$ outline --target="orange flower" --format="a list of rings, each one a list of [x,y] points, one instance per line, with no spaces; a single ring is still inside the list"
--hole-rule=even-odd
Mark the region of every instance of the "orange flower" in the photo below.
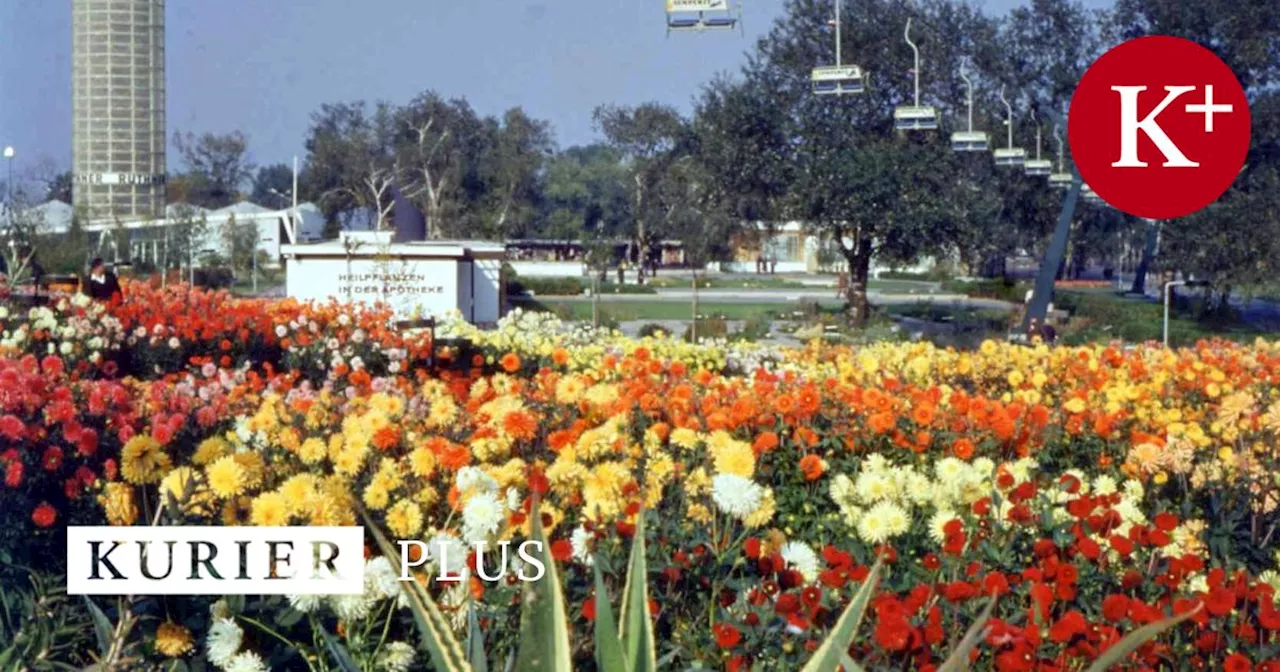
[[[513,438],[526,440],[531,439],[535,436],[537,428],[537,423],[531,414],[525,411],[515,411],[508,413],[503,420],[504,431]]]
[[[962,460],[969,461],[973,456],[975,448],[973,443],[970,439],[961,437],[953,443],[952,450],[956,457]]]
[[[776,412],[782,415],[789,415],[794,411],[796,406],[794,398],[788,394],[782,394],[777,397],[774,402],[774,405]]]
[[[757,454],[768,452],[776,448],[779,444],[779,439],[776,433],[770,431],[766,431],[759,435],[753,443],[753,448]]]
[[[934,417],[934,410],[930,404],[918,404],[912,410],[912,419],[918,426],[927,427],[931,425]]]
[[[890,412],[879,412],[872,415],[868,418],[868,423],[873,432],[877,434],[884,434],[894,427],[896,422],[896,418],[894,414]]]
[[[400,436],[400,432],[398,428],[393,426],[386,426],[377,430],[374,434],[372,441],[373,445],[377,448],[384,451],[388,451],[395,447],[399,440]]]
[[[563,366],[569,361],[569,353],[562,347],[556,347],[552,353],[552,361],[558,366]]]
[[[513,373],[519,370],[521,366],[521,361],[518,355],[514,353],[507,353],[501,358],[500,363],[502,369],[508,373]]]
[[[825,467],[821,458],[813,454],[806,454],[800,461],[800,467],[807,481],[814,481],[821,477],[825,470]]]

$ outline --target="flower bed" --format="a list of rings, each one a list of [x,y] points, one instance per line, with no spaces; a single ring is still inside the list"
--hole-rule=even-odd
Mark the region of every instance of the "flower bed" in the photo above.
[[[550,538],[568,602],[576,667],[593,668],[594,565],[617,591],[639,515],[646,515],[650,603],[663,668],[799,669],[827,634],[880,553],[888,564],[851,654],[868,669],[930,669],[943,661],[992,595],[997,601],[972,663],[979,670],[1077,669],[1131,631],[1174,614],[1195,614],[1129,656],[1131,669],[1277,669],[1280,647],[1277,435],[1280,431],[1280,346],[1208,342],[1178,352],[1149,347],[1027,347],[989,342],[973,353],[900,343],[851,348],[817,344],[801,349],[624,337],[574,328],[542,316],[515,314],[492,332],[454,322],[440,327],[442,368],[422,368],[433,344],[392,332],[383,312],[232,299],[226,294],[169,289],[112,308],[129,376],[75,374],[59,358],[16,351],[0,364],[0,420],[8,507],[25,545],[54,544],[65,520],[129,524],[356,525],[363,509],[390,538],[424,540],[433,563],[447,547],[453,570],[472,573],[466,582],[430,586],[457,631],[483,630],[491,665],[504,665],[518,638],[520,586],[513,579],[483,580],[472,570],[519,561],[465,551],[475,542],[526,539],[535,513]],[[425,670],[426,658],[390,562],[372,554],[365,596],[218,600],[155,598],[165,618],[138,625],[131,644],[142,658],[197,657],[227,670],[305,669],[330,659],[329,633],[360,666]]]

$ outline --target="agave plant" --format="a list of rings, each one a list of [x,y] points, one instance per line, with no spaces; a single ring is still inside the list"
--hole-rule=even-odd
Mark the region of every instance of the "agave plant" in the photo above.
[[[602,672],[657,672],[658,666],[653,624],[649,616],[644,511],[638,515],[619,612],[621,621],[614,618],[598,562],[593,563],[596,609],[593,637],[595,661]],[[513,668],[523,671],[570,672],[572,668],[567,609],[560,580],[538,515],[531,518],[531,540],[537,542],[539,559],[547,569],[541,580],[525,583],[522,601],[521,629]],[[455,637],[449,624],[425,588],[414,580],[402,583],[409,594],[413,617],[435,669],[452,672],[487,672],[487,656],[474,608],[469,615],[466,647]],[[883,571],[883,562],[878,559],[831,631],[805,666],[802,672],[862,672],[863,668],[848,654]],[[1112,647],[1090,666],[1087,672],[1104,672],[1139,648],[1142,644],[1193,615],[1194,611],[1138,628]],[[961,672],[969,669],[970,654],[988,634],[987,622],[995,606],[994,595],[940,668],[938,672]],[[361,512],[382,553],[393,556],[395,549],[365,512]]]

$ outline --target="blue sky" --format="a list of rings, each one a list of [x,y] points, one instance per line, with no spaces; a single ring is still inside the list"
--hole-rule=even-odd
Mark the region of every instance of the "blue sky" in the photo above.
[[[628,105],[656,99],[687,110],[700,85],[719,71],[739,69],[756,37],[766,32],[783,7],[783,0],[743,0],[745,39],[739,34],[664,35],[663,0],[167,0],[168,131],[225,132],[238,129],[249,135],[251,159],[258,164],[285,162],[301,154],[310,114],[323,103],[364,99],[404,103],[423,90],[434,89],[447,96],[465,96],[481,114],[494,114],[516,105],[552,124],[560,147],[592,141],[591,110],[606,101]],[[0,0],[0,144],[17,148],[16,172],[45,156],[64,169],[70,166],[70,0]],[[1022,0],[986,0],[989,13],[1002,13]],[[1108,0],[1084,0],[1091,7],[1109,5]],[[178,168],[171,148],[171,170]]]

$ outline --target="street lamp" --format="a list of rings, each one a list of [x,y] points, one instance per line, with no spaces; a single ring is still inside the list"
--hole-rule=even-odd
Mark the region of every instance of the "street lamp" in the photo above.
[[[292,193],[291,191],[283,193],[278,190],[274,188],[268,188],[269,193],[278,197],[284,202],[286,207],[288,206],[290,202],[292,197]]]
[[[1209,285],[1208,281],[1198,280],[1183,280],[1167,282],[1164,286],[1164,301],[1163,324],[1162,332],[1163,338],[1163,344],[1167,348],[1169,344],[1169,319],[1171,292],[1173,288],[1178,286],[1199,287],[1204,287]]]
[[[13,196],[13,160],[16,152],[12,146],[6,146],[3,151],[3,154],[6,159],[8,164],[7,197],[6,203],[11,204]]]

